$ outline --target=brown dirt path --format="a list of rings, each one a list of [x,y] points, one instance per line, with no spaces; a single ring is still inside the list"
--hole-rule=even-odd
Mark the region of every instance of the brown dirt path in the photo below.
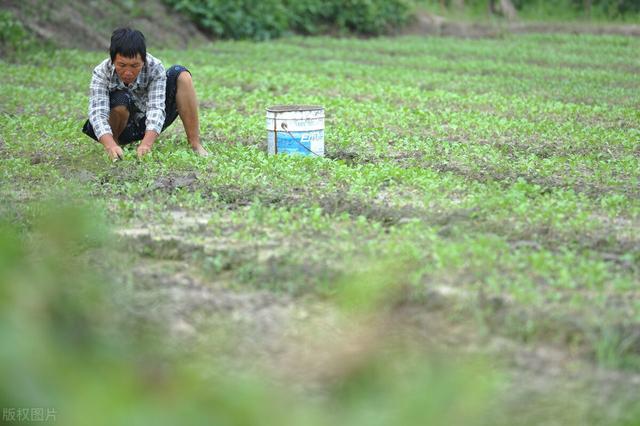
[[[399,33],[403,35],[424,35],[447,36],[470,38],[499,37],[508,34],[552,33],[608,35],[640,36],[640,25],[624,24],[608,24],[584,22],[553,23],[549,22],[530,22],[518,21],[510,22],[506,21],[496,24],[476,22],[453,21],[440,16],[422,12],[418,14],[414,22]]]

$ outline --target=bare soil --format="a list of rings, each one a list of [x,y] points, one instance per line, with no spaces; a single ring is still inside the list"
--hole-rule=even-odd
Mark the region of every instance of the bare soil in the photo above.
[[[550,33],[561,33],[584,34],[640,36],[640,25],[615,25],[584,22],[585,23],[549,23],[514,21],[506,21],[493,24],[489,23],[454,21],[435,15],[423,12],[418,14],[413,23],[399,33],[403,35],[426,35],[447,36],[469,38],[490,38],[501,37],[507,34]]]

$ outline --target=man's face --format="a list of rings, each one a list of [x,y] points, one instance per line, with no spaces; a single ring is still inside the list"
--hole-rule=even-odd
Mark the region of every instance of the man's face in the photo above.
[[[114,61],[115,70],[120,79],[127,85],[129,85],[134,82],[142,69],[144,63],[142,59],[140,54],[136,54],[135,58],[128,58],[123,56],[119,54],[116,54]]]

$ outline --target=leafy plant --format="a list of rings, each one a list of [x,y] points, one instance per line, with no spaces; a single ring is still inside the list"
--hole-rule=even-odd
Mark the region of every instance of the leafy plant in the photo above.
[[[26,30],[20,22],[8,11],[0,11],[0,55],[10,55],[12,56],[18,53],[26,51],[28,48],[33,47],[35,41],[31,35]]]
[[[411,15],[411,6],[408,0],[333,0],[329,1],[309,0],[296,1],[286,0],[271,0],[265,1],[245,0],[232,2],[224,0],[166,0],[177,10],[186,12],[203,28],[222,38],[251,38],[261,40],[269,39],[293,32],[308,34],[317,34],[329,31],[348,32],[359,34],[374,35],[392,32],[406,23]]]

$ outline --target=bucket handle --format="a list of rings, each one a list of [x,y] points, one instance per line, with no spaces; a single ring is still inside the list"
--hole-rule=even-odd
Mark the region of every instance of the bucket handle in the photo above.
[[[281,122],[281,128],[299,145],[306,150],[312,154],[316,156],[321,157],[320,155],[314,152],[308,148],[294,137],[292,133],[288,130],[288,126],[285,122]]]

